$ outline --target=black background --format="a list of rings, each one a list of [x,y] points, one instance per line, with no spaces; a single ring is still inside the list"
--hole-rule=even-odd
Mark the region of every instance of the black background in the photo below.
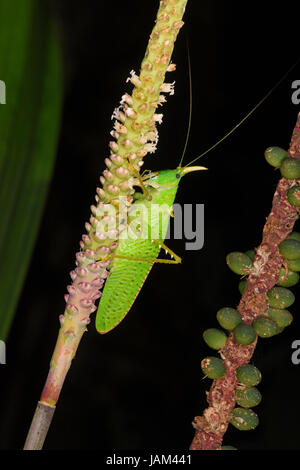
[[[225,255],[231,251],[243,251],[259,245],[265,219],[269,212],[279,173],[265,163],[263,152],[269,145],[288,146],[299,108],[291,102],[291,83],[300,78],[299,64],[255,113],[229,138],[200,162],[210,168],[208,172],[190,175],[183,180],[179,189],[177,203],[205,203],[205,244],[201,251],[184,251],[184,241],[169,240],[168,245],[184,259],[182,266],[156,265],[126,319],[110,334],[99,337],[92,322],[81,343],[62,391],[44,449],[187,449],[193,437],[192,418],[203,411],[210,380],[204,379],[200,367],[201,358],[212,353],[202,340],[202,333],[205,328],[217,326],[216,311],[223,306],[235,306],[239,303],[238,278],[225,265]],[[158,1],[116,0],[112,2],[55,0],[52,9],[59,23],[64,51],[65,81],[65,101],[57,161],[40,231],[15,320],[7,345],[7,365],[1,366],[0,415],[0,449],[21,449],[46,376],[59,325],[57,316],[65,310],[63,296],[70,281],[69,275],[94,195],[104,159],[109,153],[108,145],[112,110],[117,106],[122,94],[132,88],[125,81],[131,69],[138,71],[157,10]],[[239,2],[190,0],[173,56],[178,71],[168,76],[169,81],[176,80],[175,95],[170,97],[163,110],[164,116],[157,153],[146,157],[144,168],[155,169],[174,168],[179,162],[185,139],[189,109],[189,95],[186,38],[189,44],[192,68],[193,94],[192,129],[185,160],[189,161],[212,145],[236,124],[276,83],[300,57],[297,2]],[[300,449],[298,438],[300,367],[291,363],[292,341],[300,338],[298,299],[291,308],[295,318],[293,325],[277,337],[259,341],[253,361],[263,374],[261,386],[263,401],[257,409],[261,423],[255,431],[244,433],[230,427],[223,442],[243,449]]]

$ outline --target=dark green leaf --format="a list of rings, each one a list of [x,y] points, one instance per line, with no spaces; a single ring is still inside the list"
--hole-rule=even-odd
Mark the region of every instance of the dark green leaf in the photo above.
[[[18,0],[13,2],[0,1],[1,28],[0,33],[0,79],[6,83],[6,104],[0,105],[0,167],[1,171],[0,204],[0,339],[5,339],[10,327],[30,260],[41,218],[48,186],[54,166],[60,119],[62,98],[62,80],[60,50],[46,2],[38,2],[34,0]]]

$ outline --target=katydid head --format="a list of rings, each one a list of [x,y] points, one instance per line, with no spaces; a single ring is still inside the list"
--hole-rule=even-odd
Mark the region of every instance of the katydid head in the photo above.
[[[158,172],[158,174],[156,178],[157,183],[162,187],[177,187],[182,177],[189,173],[202,170],[207,170],[207,168],[202,166],[191,166],[189,167],[177,167],[176,169],[172,170],[165,170]]]

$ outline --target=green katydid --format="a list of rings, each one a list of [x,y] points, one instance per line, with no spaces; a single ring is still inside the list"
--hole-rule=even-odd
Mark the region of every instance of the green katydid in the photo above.
[[[130,214],[135,213],[136,207],[147,218],[142,220],[143,230],[135,239],[120,239],[117,248],[112,256],[109,275],[105,285],[96,315],[96,330],[102,334],[107,333],[117,326],[127,314],[141,289],[155,262],[177,264],[181,262],[181,258],[169,249],[164,243],[173,205],[181,178],[191,172],[208,169],[202,166],[189,166],[205,154],[201,155],[184,167],[181,167],[186,149],[190,131],[191,123],[192,97],[191,72],[189,74],[190,96],[190,107],[189,120],[186,140],[179,166],[175,169],[151,173],[144,178],[139,175],[138,171],[132,168],[137,177],[137,183],[143,190],[143,194],[135,193],[136,200],[131,207]],[[163,259],[157,258],[162,247],[175,259]],[[153,207],[159,207],[158,213],[153,214]],[[158,234],[156,240],[151,237],[152,233]],[[129,214],[129,223],[131,218]]]
[[[181,167],[188,141],[191,123],[191,114],[192,90],[190,77],[190,114],[186,141],[179,166],[173,170],[165,170],[151,174],[143,179],[136,170],[138,185],[143,189],[143,195],[136,193],[137,200],[133,204],[131,209],[134,213],[137,205],[148,216],[154,204],[158,206],[164,205],[164,210],[160,211],[161,220],[156,216],[147,218],[150,237],[139,237],[133,240],[127,239],[119,240],[118,246],[111,258],[110,273],[106,282],[98,308],[96,318],[96,330],[102,334],[107,333],[117,326],[127,314],[140,291],[154,263],[172,263],[177,264],[181,262],[181,258],[175,254],[163,243],[166,235],[169,219],[171,215],[173,205],[181,178],[190,172],[208,169],[201,166],[190,166],[197,160],[207,154],[234,132],[270,95],[279,85],[296,65],[295,63],[288,71],[275,85],[250,111],[242,120],[223,137],[208,149],[185,166]],[[172,260],[157,258],[162,246],[174,259]],[[151,237],[152,232],[159,234],[155,241]]]
[[[111,263],[110,274],[106,282],[98,309],[96,320],[96,327],[99,333],[106,333],[118,325],[128,312],[138,294],[155,262],[176,264],[181,262],[180,258],[164,245],[164,241],[172,208],[181,178],[189,172],[207,169],[201,166],[188,166],[181,168],[180,166],[174,170],[163,170],[146,180],[147,191],[131,206],[131,212],[135,212],[136,206],[150,220],[145,228],[149,231],[150,238],[121,239],[115,252]],[[161,259],[157,258],[162,246],[175,260]],[[151,210],[155,205],[161,209],[156,213]],[[158,233],[158,238],[154,240],[150,236],[154,233]]]

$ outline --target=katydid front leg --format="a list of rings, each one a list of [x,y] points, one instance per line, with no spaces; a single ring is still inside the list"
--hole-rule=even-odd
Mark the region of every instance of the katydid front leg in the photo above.
[[[160,240],[156,240],[154,239],[150,241],[153,243],[157,243],[157,244],[161,250],[162,247],[173,259],[152,258],[143,258],[131,256],[124,256],[116,254],[111,254],[106,257],[101,259],[99,261],[103,262],[109,259],[115,258],[124,259],[131,261],[151,262],[151,263],[174,264],[179,264],[182,262],[182,258],[175,254],[165,243]]]

